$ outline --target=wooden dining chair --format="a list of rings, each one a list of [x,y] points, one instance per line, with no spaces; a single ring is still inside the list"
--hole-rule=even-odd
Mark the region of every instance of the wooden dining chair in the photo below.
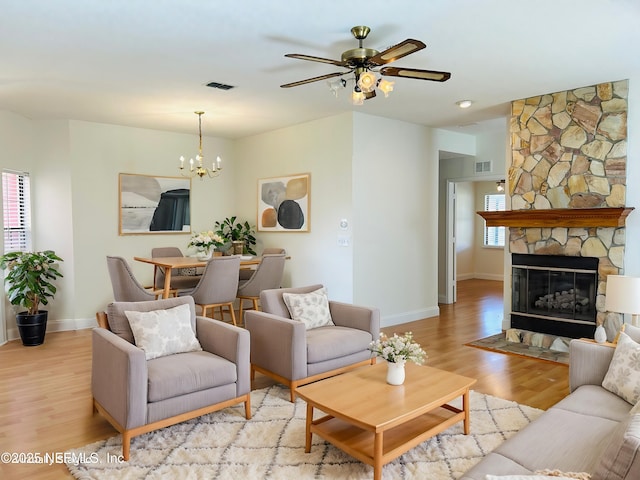
[[[215,312],[215,307],[219,307],[221,318],[224,322],[224,310],[226,308],[231,317],[233,325],[236,325],[236,319],[234,309],[234,303],[238,287],[238,282],[240,266],[240,256],[222,256],[220,257],[214,257],[208,261],[200,280],[196,287],[190,290],[180,290],[177,296],[192,296],[196,305],[202,308],[202,316],[207,316],[208,309],[212,309],[211,319]]]
[[[243,305],[245,300],[252,301],[252,310],[259,310],[259,304],[260,292],[264,290],[271,289],[280,288],[284,271],[285,257],[285,253],[273,255],[264,255],[262,260],[253,274],[247,281],[240,284],[237,291],[237,297],[239,300],[239,321],[243,324]]]

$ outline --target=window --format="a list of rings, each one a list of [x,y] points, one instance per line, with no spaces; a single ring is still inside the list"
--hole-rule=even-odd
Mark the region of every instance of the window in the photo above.
[[[484,231],[484,246],[497,247],[503,247],[505,244],[505,227],[501,226],[497,227],[487,227],[485,222]],[[505,211],[505,194],[487,194],[485,197],[484,211]]]
[[[31,250],[31,222],[30,199],[30,179],[28,173],[3,170],[2,175],[4,235],[4,253],[12,251],[27,251]]]

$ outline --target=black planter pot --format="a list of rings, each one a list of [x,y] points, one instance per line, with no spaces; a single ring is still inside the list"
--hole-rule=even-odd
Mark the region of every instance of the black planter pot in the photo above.
[[[21,312],[16,315],[16,321],[22,341],[24,346],[34,346],[41,345],[44,341],[45,334],[48,315],[48,311],[44,310],[39,310],[38,313],[33,315],[26,312]]]

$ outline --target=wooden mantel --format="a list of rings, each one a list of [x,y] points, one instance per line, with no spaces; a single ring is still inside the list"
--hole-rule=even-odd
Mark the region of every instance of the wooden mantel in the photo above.
[[[487,226],[528,227],[618,227],[625,226],[626,218],[634,208],[629,206],[617,208],[545,209],[513,210],[505,211],[481,211],[475,212],[484,218]]]

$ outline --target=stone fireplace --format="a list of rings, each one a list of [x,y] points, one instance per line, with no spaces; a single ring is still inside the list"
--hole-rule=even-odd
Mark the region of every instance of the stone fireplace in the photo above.
[[[622,274],[624,269],[625,229],[623,221],[633,208],[625,208],[627,151],[627,102],[628,80],[621,80],[513,101],[511,107],[510,130],[512,159],[508,169],[508,181],[511,210],[506,212],[479,212],[490,226],[501,225],[509,227],[508,239],[511,255],[541,255],[560,262],[562,257],[587,257],[596,259],[595,322],[588,336],[592,336],[596,324],[603,324],[610,339],[614,337],[622,322],[621,314],[605,311],[606,278],[610,274]],[[496,214],[491,220],[482,213]]]

